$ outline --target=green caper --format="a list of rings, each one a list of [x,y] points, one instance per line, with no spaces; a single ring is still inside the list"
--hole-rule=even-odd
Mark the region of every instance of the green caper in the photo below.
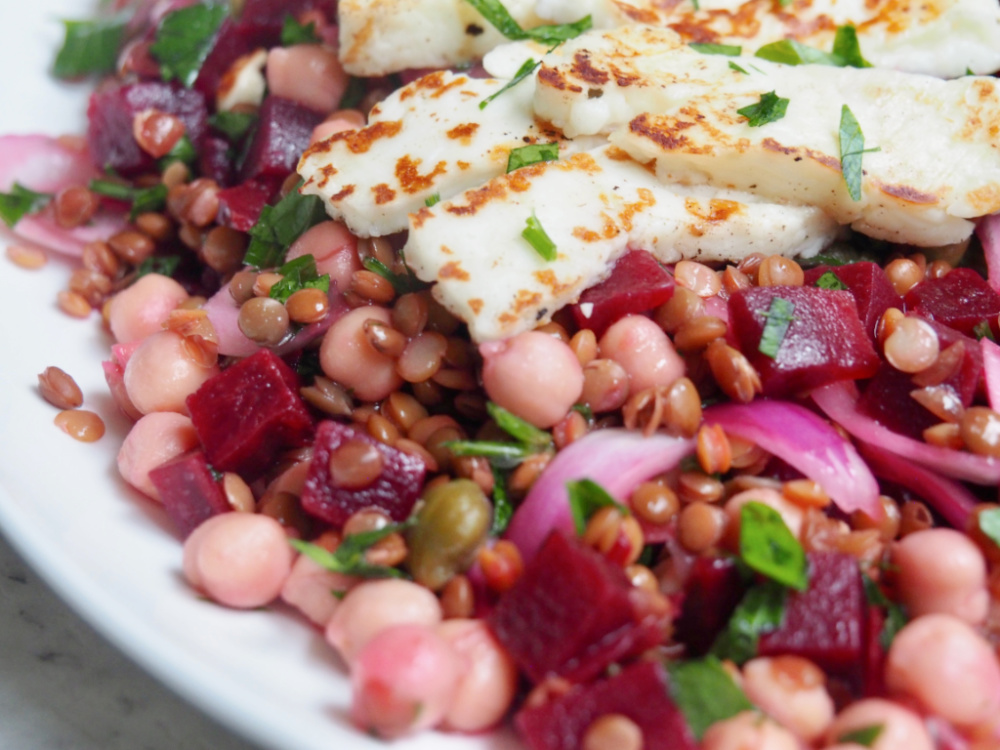
[[[488,536],[492,518],[492,506],[479,486],[471,480],[458,479],[430,488],[423,496],[423,504],[418,513],[416,523],[406,535],[409,548],[408,567],[415,580],[433,590],[439,590],[458,572],[464,571],[472,562],[475,552]]]

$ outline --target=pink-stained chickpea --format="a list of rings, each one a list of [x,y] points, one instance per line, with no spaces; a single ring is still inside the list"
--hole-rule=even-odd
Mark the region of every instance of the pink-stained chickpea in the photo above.
[[[124,382],[128,397],[142,415],[158,411],[172,411],[187,414],[185,400],[205,382],[219,372],[218,365],[206,366],[195,358],[182,335],[167,331],[161,331],[146,338],[130,357],[124,371]]]
[[[184,543],[183,573],[190,584],[216,602],[234,608],[253,608],[265,605],[276,599],[291,570],[294,554],[281,524],[269,516],[258,514],[230,512],[212,517],[196,528]]]
[[[743,666],[743,688],[751,702],[808,743],[813,743],[823,735],[834,716],[834,703],[825,685],[825,676],[821,669],[809,660],[796,656],[756,657]]]
[[[934,750],[935,746],[920,716],[895,702],[879,698],[869,698],[851,704],[838,714],[827,730],[827,743],[839,743],[847,734],[876,726],[881,727],[878,735],[869,747],[874,750]]]
[[[111,299],[108,315],[109,328],[118,343],[125,343],[140,340],[162,329],[162,324],[171,312],[189,296],[182,286],[172,278],[158,274],[149,273],[141,277],[133,284],[117,294]]]
[[[428,589],[410,581],[393,579],[367,581],[352,588],[336,608],[326,627],[325,634],[326,639],[350,666],[364,646],[379,633],[392,626],[404,624],[435,626],[444,618],[438,598]]]
[[[1000,707],[1000,664],[995,650],[976,630],[962,620],[947,614],[926,614],[911,621],[898,632],[888,652],[885,671],[886,685],[890,692],[906,696],[914,700],[924,709],[960,727],[975,727],[995,720]]]
[[[726,502],[725,511],[730,517],[729,527],[738,534],[742,506],[754,500],[770,507],[779,513],[791,532],[796,538],[800,538],[804,517],[804,509],[787,499],[780,491],[766,487],[760,487],[741,492],[733,496]]]
[[[730,718],[711,725],[705,733],[702,740],[701,750],[801,750],[801,743],[791,732],[770,719],[754,711],[744,711]]]
[[[356,398],[366,401],[377,401],[385,398],[400,387],[403,381],[396,371],[396,361],[373,348],[363,326],[367,320],[375,320],[390,326],[391,313],[384,308],[367,306],[352,310],[337,320],[324,335],[320,350],[320,362],[325,375],[351,391]]]
[[[990,600],[987,584],[986,561],[981,551],[969,537],[959,531],[942,527],[927,529],[909,534],[891,547],[891,561],[895,571],[895,582],[900,600],[913,616],[934,613],[950,614],[972,625],[982,624],[986,618]]]
[[[325,629],[339,603],[337,592],[344,593],[361,580],[354,577],[328,570],[304,555],[300,555],[292,566],[291,573],[285,581],[280,593],[281,599],[301,612],[312,622]],[[339,544],[340,536],[338,532],[328,532],[312,543],[333,552]]]
[[[491,728],[503,718],[516,695],[518,684],[517,668],[510,656],[499,644],[483,620],[455,618],[443,621],[436,629],[438,634],[466,659],[466,668],[460,676],[456,695],[444,718],[442,726],[449,731],[478,732]]]
[[[465,660],[433,629],[424,625],[404,624],[387,628],[374,637],[358,654],[351,671],[352,696],[351,719],[362,730],[386,740],[434,727],[444,718],[455,698],[460,676],[466,669]]]
[[[302,256],[310,254],[315,258],[318,274],[330,274],[331,281],[336,283],[338,291],[346,291],[349,287],[353,274],[362,268],[357,252],[357,240],[341,222],[324,221],[303,233],[291,246],[286,256],[286,261],[290,261]]]
[[[319,45],[304,44],[288,47],[276,47],[269,50],[266,67],[266,76],[269,94],[290,99],[319,112],[330,112],[336,107],[347,87],[348,76],[341,65],[335,51]]]
[[[365,126],[366,122],[365,116],[358,110],[342,110],[335,113],[322,122],[313,129],[310,140],[310,145],[323,141],[340,132],[359,129]]]
[[[144,416],[135,423],[124,440],[117,456],[117,465],[122,478],[138,490],[153,499],[160,500],[159,492],[149,478],[149,471],[197,447],[199,442],[190,417],[174,412],[153,412]]]
[[[643,316],[631,315],[620,319],[609,328],[600,339],[599,345],[602,357],[612,359],[622,366],[629,376],[630,392],[637,393],[648,388],[670,385],[685,374],[685,364],[674,348],[668,336],[655,322]]]
[[[522,332],[507,340],[483,343],[479,348],[484,360],[482,373],[483,385],[491,400],[537,427],[548,428],[560,421],[581,395],[584,381],[583,370],[573,350],[560,339],[538,331]]]

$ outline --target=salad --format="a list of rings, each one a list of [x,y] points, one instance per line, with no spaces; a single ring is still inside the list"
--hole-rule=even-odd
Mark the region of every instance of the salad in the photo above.
[[[479,733],[509,716],[528,747],[723,747],[740,740],[766,747],[996,747],[1000,673],[996,651],[996,445],[997,291],[989,134],[994,80],[974,75],[943,83],[866,69],[865,32],[839,25],[830,52],[784,43],[810,67],[743,53],[735,44],[690,42],[659,27],[621,27],[598,14],[541,26],[494,3],[474,4],[482,19],[521,42],[446,62],[453,70],[366,70],[352,78],[344,33],[357,7],[247,1],[239,11],[197,3],[140,4],[91,24],[70,25],[55,70],[70,77],[116,69],[90,97],[88,140],[6,136],[4,218],[27,242],[7,254],[25,269],[40,261],[36,245],[82,258],[58,304],[72,316],[98,309],[115,343],[103,368],[114,403],[134,423],[117,460],[124,479],[161,505],[184,545],[184,575],[194,590],[227,607],[253,609],[279,600],[320,629],[352,671],[351,721],[386,739],[430,728]],[[952,135],[960,163],[982,162],[942,184],[898,150],[944,103],[971,107]],[[797,85],[808,76],[853,95],[826,141],[802,130]],[[82,425],[71,375],[46,370],[38,388],[71,430]],[[907,96],[933,105],[908,122],[882,126],[871,112],[906,110]],[[788,156],[786,181],[767,173],[766,150]],[[670,87],[693,85],[692,69],[710,84],[677,103]],[[884,84],[889,100],[864,101],[870,80]],[[678,138],[677,108],[701,127]],[[794,195],[830,189],[835,198],[795,203]],[[725,170],[698,158],[714,148],[724,152]],[[724,128],[755,130],[734,148]],[[629,70],[621,51],[641,53]]]

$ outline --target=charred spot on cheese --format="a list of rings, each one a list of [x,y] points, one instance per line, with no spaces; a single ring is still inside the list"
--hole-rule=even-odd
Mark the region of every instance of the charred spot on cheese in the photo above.
[[[373,187],[372,189],[375,195],[375,202],[380,205],[389,202],[395,198],[396,193],[386,184],[382,183]]]

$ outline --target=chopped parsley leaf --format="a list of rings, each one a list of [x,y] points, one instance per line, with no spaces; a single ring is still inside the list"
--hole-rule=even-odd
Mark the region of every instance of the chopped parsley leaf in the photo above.
[[[704,734],[712,724],[732,717],[744,711],[753,710],[753,705],[716,657],[709,656],[702,659],[670,663],[668,667],[671,697],[684,716],[696,739],[701,740]]]
[[[855,27],[851,25],[845,25],[837,28],[832,50],[832,54],[840,59],[844,67],[868,68],[873,66],[862,56],[860,45]]]
[[[427,288],[428,284],[419,280],[407,267],[407,274],[397,274],[376,258],[370,256],[362,259],[362,265],[368,270],[381,276],[391,283],[396,293],[400,295],[420,291]]]
[[[883,592],[877,583],[866,573],[862,572],[863,586],[867,604],[885,609],[885,619],[879,637],[880,645],[887,650],[896,634],[907,622],[906,614],[901,605],[889,599]]]
[[[374,565],[367,562],[364,553],[375,544],[390,535],[404,531],[414,524],[412,520],[399,524],[391,524],[376,530],[345,535],[341,542],[333,553],[320,546],[296,539],[290,539],[289,543],[299,552],[326,569],[335,572],[367,578],[405,577],[404,573],[396,568]]]
[[[771,507],[756,501],[750,501],[741,508],[739,540],[741,558],[753,570],[791,588],[802,591],[808,587],[808,567],[804,549],[785,524],[780,514]]]
[[[314,225],[326,219],[326,215],[321,198],[311,195],[302,195],[299,191],[300,183],[274,206],[265,206],[260,215],[258,221],[250,231],[251,240],[244,259],[244,263],[259,269],[276,267],[281,264],[288,249],[299,236]]]
[[[849,194],[853,200],[858,201],[862,196],[862,180],[863,176],[862,161],[863,154],[879,151],[878,147],[870,149],[864,149],[864,137],[859,124],[849,107],[845,103],[842,107],[839,134],[840,158],[842,173]]]
[[[767,318],[758,348],[761,353],[773,359],[776,357],[793,319],[794,304],[788,300],[780,297],[774,297],[771,302],[768,311],[762,314]]]
[[[509,173],[523,167],[542,162],[557,160],[559,156],[559,144],[554,142],[534,144],[512,149],[509,154],[506,171]]]
[[[759,127],[772,122],[778,121],[784,117],[790,100],[777,96],[775,90],[761,95],[758,103],[747,106],[737,110],[738,114],[746,118],[750,127]]]
[[[302,44],[317,44],[322,41],[316,32],[316,25],[314,21],[307,24],[301,24],[293,15],[289,14],[285,16],[281,34],[281,45],[285,47]]]
[[[257,114],[252,112],[220,111],[210,116],[208,120],[210,126],[225,135],[226,139],[232,143],[239,143],[255,124],[258,118]]]
[[[531,29],[523,29],[499,0],[465,0],[471,5],[492,25],[502,34],[509,39],[514,40],[531,39],[545,43],[554,43],[561,42],[574,38],[592,27],[592,20],[590,14],[573,23],[568,24],[539,26]]]
[[[53,73],[56,77],[64,79],[75,78],[88,75],[109,73],[115,69],[118,52],[122,44],[129,15],[122,13],[111,17],[80,21],[72,20],[63,20],[65,31],[64,41],[56,57],[53,68]]]
[[[836,66],[841,66],[840,59],[831,54],[790,39],[785,39],[762,46],[754,55],[773,62],[791,65],[810,64],[820,64]]]
[[[558,256],[556,245],[547,234],[534,213],[526,220],[526,226],[521,235],[543,259],[550,262],[556,260]]]
[[[498,537],[503,534],[509,524],[513,511],[513,507],[509,500],[505,477],[498,467],[491,466],[494,479],[493,500],[494,514],[490,532],[491,536]]]
[[[149,51],[160,63],[161,75],[164,81],[178,80],[187,87],[192,86],[197,78],[202,65],[212,49],[220,27],[228,14],[227,5],[210,3],[192,5],[168,13],[161,22],[156,32],[155,39]]]
[[[837,738],[837,742],[846,744],[851,743],[857,744],[866,747],[872,747],[884,729],[883,724],[875,724],[846,732]]]
[[[582,536],[585,531],[589,518],[602,508],[610,506],[618,509],[622,515],[629,515],[630,512],[627,507],[616,501],[605,489],[595,482],[587,478],[565,482],[566,486],[571,513],[576,531],[578,536]]]
[[[512,88],[534,72],[537,67],[541,64],[541,60],[536,61],[532,58],[528,58],[520,67],[511,80],[506,83],[503,87],[489,96],[479,103],[479,107],[482,111],[492,101],[506,91]]]
[[[730,45],[707,43],[701,43],[693,42],[688,45],[690,48],[703,54],[708,54],[728,56],[739,56],[742,51],[742,47],[735,45]]]
[[[136,275],[139,277],[152,273],[160,275],[172,277],[181,263],[181,257],[177,255],[168,255],[166,256],[151,256],[142,261],[136,268]]]
[[[345,91],[338,105],[338,109],[353,109],[358,108],[367,93],[367,85],[365,79],[352,76],[349,80]]]
[[[524,444],[509,442],[475,440],[458,440],[445,443],[445,447],[455,456],[480,456],[488,459],[492,467],[499,469],[513,468],[537,452]]]
[[[762,634],[775,630],[780,627],[784,617],[788,589],[773,581],[768,580],[749,589],[733,613],[726,627],[718,636],[712,646],[711,653],[721,659],[729,659],[740,665],[757,656],[759,639]]]
[[[988,320],[982,320],[973,327],[973,332],[977,340],[987,338],[991,341],[995,340],[991,327]]]
[[[160,211],[165,207],[168,189],[163,183],[144,188],[136,188],[129,185],[107,180],[92,180],[89,185],[89,190],[104,196],[130,203],[131,207],[129,218],[131,222],[141,213]]]
[[[328,294],[330,287],[330,274],[319,275],[317,269],[314,256],[307,254],[294,259],[281,266],[277,271],[284,277],[269,289],[269,296],[283,303],[287,301],[289,297],[297,291],[308,288],[316,288]]]
[[[826,271],[815,281],[815,286],[827,290],[835,291],[848,289],[847,285],[832,271]]]
[[[520,443],[536,451],[549,449],[552,445],[552,437],[549,433],[516,416],[511,412],[490,401],[487,405],[487,411],[497,426]]]
[[[9,193],[0,193],[0,217],[8,227],[14,227],[24,216],[36,213],[46,206],[52,200],[52,195],[35,192],[15,182],[12,186]]]
[[[167,167],[178,161],[188,166],[192,166],[198,161],[198,153],[188,136],[184,134],[167,154],[158,161],[158,165],[161,171],[165,171]]]

